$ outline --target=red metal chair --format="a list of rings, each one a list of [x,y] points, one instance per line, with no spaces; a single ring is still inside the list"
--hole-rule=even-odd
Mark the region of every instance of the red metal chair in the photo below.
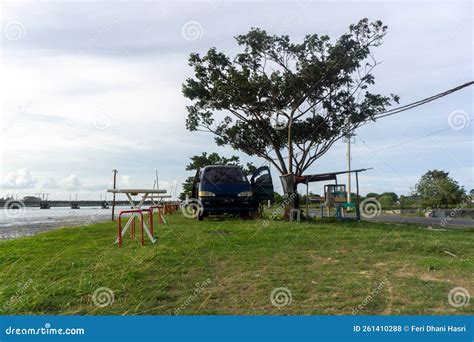
[[[146,210],[141,210],[138,209],[134,210],[128,210],[122,211],[119,213],[118,220],[118,244],[120,248],[122,245],[122,223],[121,219],[122,215],[127,214],[131,214],[134,216],[130,219],[132,219],[131,228],[130,235],[131,233],[131,238],[134,239],[135,237],[135,214],[139,214],[140,218],[141,218],[140,223],[141,221],[141,244],[143,247],[144,243],[144,230],[143,221],[144,223],[143,211],[148,211]]]
[[[158,211],[159,224],[162,224],[162,206],[158,205],[154,205],[156,206],[150,206],[148,209],[149,215],[150,231],[151,235],[154,235],[153,216],[155,209],[159,210]]]

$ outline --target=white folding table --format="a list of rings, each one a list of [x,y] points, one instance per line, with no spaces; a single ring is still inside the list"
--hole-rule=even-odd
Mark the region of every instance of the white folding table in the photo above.
[[[152,195],[147,197],[155,204],[153,205],[158,205],[162,203],[164,199],[169,199],[173,197],[170,195]]]
[[[166,193],[166,190],[150,189],[107,189],[107,192],[118,194],[120,193],[125,194],[131,205],[132,209],[139,210],[148,198],[150,194],[162,194]],[[140,219],[139,214],[133,213],[122,230],[121,232],[122,238],[125,233],[129,227],[136,216]],[[156,240],[152,235],[148,227],[143,221],[144,229],[151,242],[155,244]],[[138,204],[135,204],[131,196],[141,195],[141,199]],[[118,243],[118,239],[114,242]]]
[[[151,195],[149,197],[155,206],[159,205],[163,205],[163,200],[166,199],[172,198],[172,196],[170,195]],[[162,223],[163,221],[166,225],[167,223],[166,219],[165,217],[162,210],[157,213],[161,216]]]

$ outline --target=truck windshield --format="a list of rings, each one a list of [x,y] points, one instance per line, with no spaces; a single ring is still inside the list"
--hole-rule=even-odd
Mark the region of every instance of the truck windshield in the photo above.
[[[241,169],[234,167],[213,167],[205,170],[204,172],[202,181],[205,183],[239,183],[248,182]]]

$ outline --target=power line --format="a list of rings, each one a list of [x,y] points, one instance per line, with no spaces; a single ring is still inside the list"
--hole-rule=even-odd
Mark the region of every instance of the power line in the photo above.
[[[430,102],[451,94],[474,84],[474,81],[471,81],[440,93],[421,100],[416,101],[381,113],[374,118],[377,119],[389,116],[411,109]],[[433,135],[449,129],[449,128],[440,131],[434,132],[425,136]],[[302,154],[304,152],[298,152],[296,155]],[[425,137],[426,136],[415,138],[418,139]]]
[[[409,140],[403,141],[399,143],[388,146],[374,151],[369,152],[371,153],[377,153],[385,150],[390,149],[419,140],[423,138],[435,135],[452,129],[452,127],[448,127],[446,128],[429,133]],[[364,140],[360,138],[363,143],[366,144]],[[474,121],[474,120],[470,120],[469,122],[470,122]]]
[[[474,84],[474,80],[469,82],[461,85],[443,92],[429,97],[421,100],[416,101],[412,103],[392,109],[381,113],[374,118],[378,119],[399,113],[403,111],[411,109],[416,107],[430,102],[451,94],[464,88]]]
[[[433,101],[443,97],[451,94],[474,84],[474,80],[445,91],[441,93],[433,95],[424,99],[419,100],[396,108],[383,112],[374,117],[377,119],[389,116],[411,109]],[[298,156],[304,152],[301,151],[294,154],[294,156]],[[443,129],[443,130],[435,132],[429,135],[438,133],[448,129]],[[288,159],[288,156],[282,158],[284,159]],[[418,139],[423,137],[419,137]],[[312,149],[316,147],[310,148]]]

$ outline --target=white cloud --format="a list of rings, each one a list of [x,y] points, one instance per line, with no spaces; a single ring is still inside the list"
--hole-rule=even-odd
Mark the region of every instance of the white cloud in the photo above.
[[[8,189],[25,189],[34,187],[37,181],[37,180],[33,178],[27,168],[23,168],[13,172],[8,173],[4,178],[1,183],[1,187]]]
[[[155,168],[160,172],[160,188],[172,189],[172,180],[179,178],[179,183],[192,173],[183,170],[190,156],[206,151],[218,151],[224,155],[240,154],[228,148],[218,148],[210,135],[189,132],[184,128],[187,102],[181,94],[181,84],[192,72],[186,61],[190,52],[203,52],[213,45],[231,55],[239,51],[233,36],[246,32],[252,26],[261,27],[272,33],[288,33],[294,41],[309,33],[328,34],[334,38],[346,31],[348,25],[365,16],[383,20],[389,27],[385,42],[374,54],[383,62],[376,72],[376,92],[401,94],[402,104],[428,96],[464,82],[472,70],[470,2],[435,3],[429,2],[389,1],[382,4],[357,2],[261,3],[227,3],[216,1],[211,3],[153,4],[149,2],[110,4],[105,5],[97,2],[65,4],[53,2],[39,4],[9,3],[2,7],[5,21],[17,20],[24,24],[27,33],[20,41],[3,41],[0,86],[4,101],[0,118],[0,150],[3,170],[11,171],[26,167],[43,180],[42,189],[97,191],[109,187],[113,167],[124,173],[118,180],[118,187],[152,187]],[[472,94],[465,90],[422,107],[366,126],[358,132],[368,145],[354,146],[354,162],[363,167],[376,166],[366,184],[372,190],[400,187],[404,188],[429,167],[437,167],[452,172],[465,185],[473,184],[469,168],[473,163],[470,145],[472,129],[442,133],[443,137],[429,138],[392,148],[391,146],[446,127],[449,113],[460,108],[471,114]],[[309,173],[341,170],[345,168],[344,146],[335,147],[312,167]],[[183,39],[181,30],[184,22],[198,21],[205,29],[202,39],[190,41]],[[13,173],[2,181],[19,188],[36,183]],[[278,176],[274,171],[275,184],[279,188]],[[263,161],[253,159],[258,166]]]
[[[44,180],[40,184],[40,189],[45,191],[54,190],[62,190],[75,191],[80,190],[85,187],[77,175],[72,174],[63,178],[56,180],[50,177]]]
[[[59,189],[59,185],[54,179],[49,177],[49,178],[41,182],[40,187],[42,189]]]
[[[83,186],[77,175],[72,174],[64,178],[59,181],[59,186],[61,189],[68,190],[80,190]]]
[[[129,187],[135,184],[135,183],[134,179],[131,176],[125,175],[121,176],[120,177],[120,182],[118,188],[123,187]]]

